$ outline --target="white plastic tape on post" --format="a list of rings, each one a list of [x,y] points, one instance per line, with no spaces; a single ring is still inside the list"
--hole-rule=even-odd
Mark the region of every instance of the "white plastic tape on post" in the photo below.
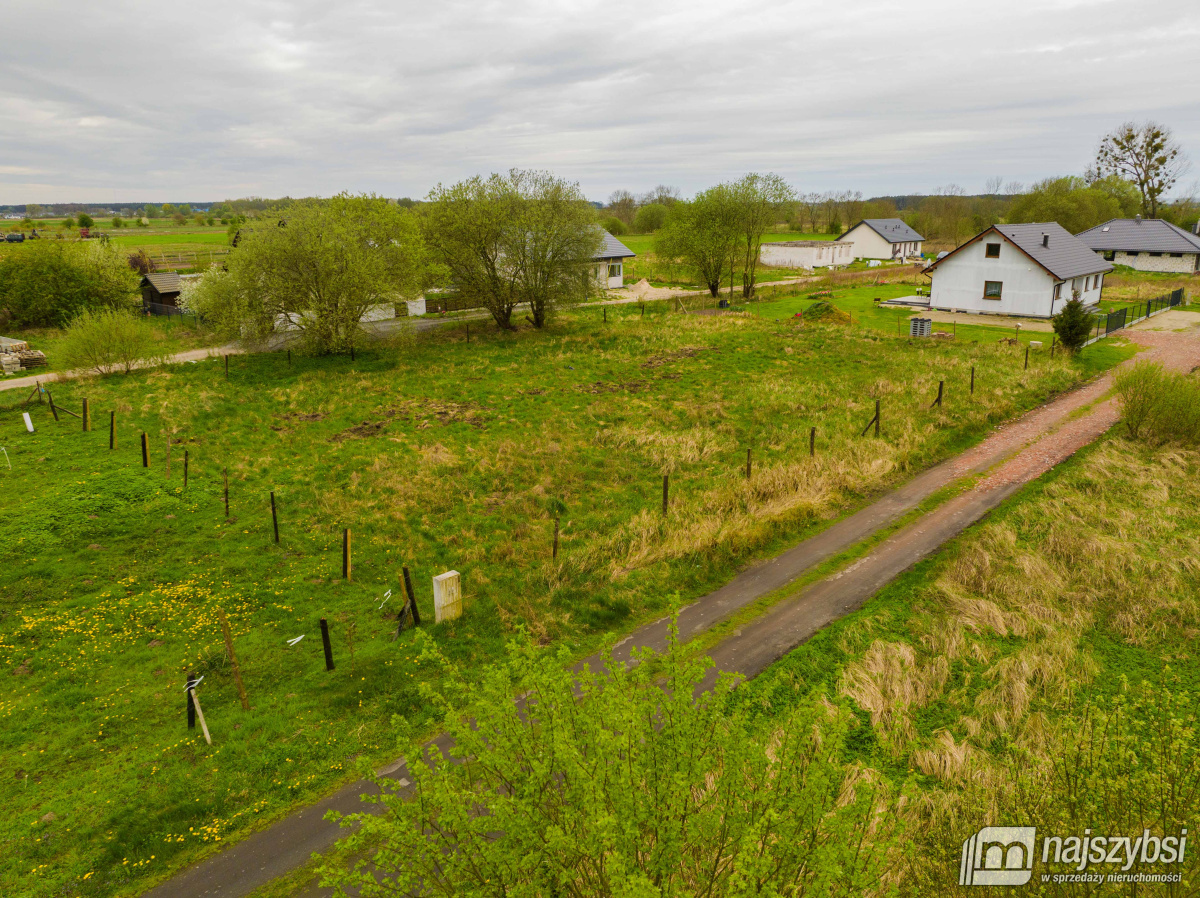
[[[35,429],[33,424],[29,412],[23,413],[24,422],[26,426],[28,433],[34,433]]]
[[[435,623],[440,623],[445,620],[453,620],[459,618],[462,614],[462,600],[460,574],[456,571],[449,571],[433,577],[433,585],[435,609]]]

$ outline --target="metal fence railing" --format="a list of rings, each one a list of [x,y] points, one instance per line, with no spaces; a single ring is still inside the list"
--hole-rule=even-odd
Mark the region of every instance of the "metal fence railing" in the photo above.
[[[1094,333],[1085,345],[1089,345],[1115,332],[1183,304],[1185,297],[1184,288],[1178,288],[1168,294],[1164,294],[1155,298],[1119,309],[1106,313],[1097,313]]]
[[[195,313],[184,311],[176,306],[151,302],[143,300],[142,307],[143,313],[147,315],[171,317],[177,317],[181,319],[196,319]]]

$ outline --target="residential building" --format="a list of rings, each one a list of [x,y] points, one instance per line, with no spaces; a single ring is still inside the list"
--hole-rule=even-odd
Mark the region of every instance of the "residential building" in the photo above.
[[[1114,219],[1080,233],[1077,237],[1107,261],[1144,271],[1192,273],[1200,270],[1200,237],[1161,219],[1143,219],[1139,216],[1132,219]]]
[[[603,231],[604,245],[600,253],[591,259],[595,264],[593,271],[598,283],[605,289],[614,289],[623,287],[623,263],[625,259],[632,258],[636,255],[618,240],[606,231]]]
[[[845,241],[802,240],[772,243],[762,243],[760,251],[760,259],[763,264],[780,267],[813,269],[819,267],[833,267],[851,264],[854,260],[853,244]]]
[[[1082,241],[1054,222],[998,225],[989,228],[925,268],[924,273],[932,279],[929,306],[936,309],[1020,316],[1051,317],[1077,292],[1086,306],[1099,303],[1105,273],[1112,270],[1112,265],[1098,256]]]
[[[900,219],[863,219],[839,237],[839,241],[853,244],[854,259],[902,260],[910,256],[920,256],[924,238]]]

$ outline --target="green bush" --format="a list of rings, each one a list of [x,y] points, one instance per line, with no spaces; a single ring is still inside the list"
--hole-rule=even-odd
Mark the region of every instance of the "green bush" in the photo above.
[[[1052,325],[1060,343],[1069,351],[1073,353],[1081,350],[1091,334],[1095,319],[1086,309],[1077,294],[1063,306],[1059,313],[1053,316]]]
[[[86,213],[80,213],[77,219],[80,228],[90,228],[95,224],[93,217]]]
[[[652,203],[642,206],[637,210],[634,221],[634,230],[638,233],[652,233],[660,229],[666,221],[669,211],[666,205],[656,203]]]
[[[95,242],[79,242],[40,240],[29,243],[18,253],[9,253],[0,259],[0,314],[16,326],[63,326],[85,310],[134,308],[137,277],[116,251]]]
[[[63,363],[66,367],[104,374],[122,371],[126,373],[141,365],[160,363],[165,356],[158,348],[161,344],[161,336],[149,321],[125,310],[84,311],[69,325],[59,351]]]
[[[628,228],[621,220],[615,217],[607,217],[600,220],[600,224],[602,228],[612,235],[618,237],[628,233]]]
[[[1115,376],[1115,385],[1124,420],[1130,435],[1134,438],[1157,444],[1175,441],[1200,443],[1200,382],[1195,377],[1167,371],[1158,363],[1140,362]]]

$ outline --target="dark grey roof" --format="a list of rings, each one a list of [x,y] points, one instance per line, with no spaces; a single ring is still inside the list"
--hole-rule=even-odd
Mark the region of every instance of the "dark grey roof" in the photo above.
[[[996,229],[1057,278],[1063,280],[1112,270],[1112,266],[1101,258],[1080,239],[1072,235],[1056,222],[995,225]],[[1049,235],[1048,246],[1043,246],[1043,235]]]
[[[924,238],[900,219],[894,218],[885,218],[883,219],[863,219],[858,224],[865,224],[889,242],[893,243],[917,241],[923,241]]]
[[[174,272],[151,272],[142,277],[141,286],[145,286],[149,282],[159,294],[179,293],[182,289],[179,275]]]
[[[1105,261],[1079,239],[1055,222],[1042,223],[1012,224],[996,225],[982,232],[926,267],[924,273],[929,273],[953,257],[961,250],[973,244],[993,232],[999,233],[1010,241],[1054,277],[1061,280],[1111,271],[1113,266]],[[1049,235],[1048,245],[1043,246],[1043,237]]]
[[[601,251],[594,258],[599,260],[617,258],[630,258],[636,255],[623,244],[609,233],[605,231],[603,233],[604,241],[604,245]]]
[[[1171,252],[1184,253],[1200,253],[1200,238],[1168,222],[1157,219],[1115,219],[1082,232],[1076,236],[1095,251]]]

